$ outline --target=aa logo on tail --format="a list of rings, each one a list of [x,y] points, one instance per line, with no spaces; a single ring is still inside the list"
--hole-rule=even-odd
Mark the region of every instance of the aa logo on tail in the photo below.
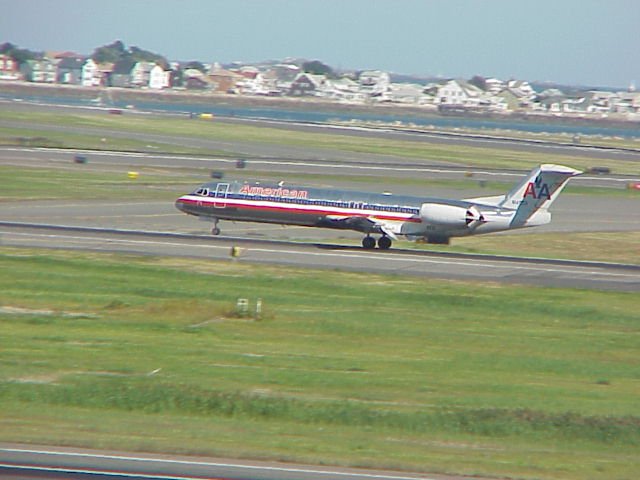
[[[537,177],[535,182],[529,182],[527,186],[524,194],[523,199],[527,199],[528,196],[532,196],[534,200],[535,199],[540,199],[545,198],[550,201],[551,197],[549,187],[547,183],[543,183],[541,177]]]

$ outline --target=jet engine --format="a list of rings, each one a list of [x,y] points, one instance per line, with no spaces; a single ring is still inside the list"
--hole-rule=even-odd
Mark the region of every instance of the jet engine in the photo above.
[[[471,206],[467,208],[457,206],[442,204],[426,203],[421,205],[420,214],[423,222],[440,226],[454,228],[461,228],[465,227],[472,229],[481,223],[485,222],[485,218],[475,206]]]

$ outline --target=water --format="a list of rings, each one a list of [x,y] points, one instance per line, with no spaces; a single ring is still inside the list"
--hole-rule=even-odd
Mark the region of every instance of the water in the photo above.
[[[535,133],[565,133],[573,135],[592,135],[640,138],[640,123],[631,123],[627,126],[618,123],[610,125],[575,123],[546,122],[542,119],[532,122],[517,120],[500,120],[472,117],[426,116],[393,113],[382,111],[380,113],[343,111],[338,109],[333,111],[326,109],[319,111],[304,109],[289,109],[285,107],[259,107],[207,104],[205,98],[199,103],[183,103],[175,102],[165,103],[154,101],[143,101],[139,99],[134,102],[137,110],[190,114],[209,113],[220,116],[287,121],[306,123],[325,123],[336,120],[347,122],[351,120],[374,122],[413,124],[420,126],[432,126],[436,128],[487,129],[507,129]],[[32,102],[73,106],[96,106],[96,102],[84,98],[63,96],[21,95],[21,99]],[[110,101],[107,107],[125,109],[131,101]],[[17,97],[12,94],[4,94],[0,92],[0,99],[11,100]]]

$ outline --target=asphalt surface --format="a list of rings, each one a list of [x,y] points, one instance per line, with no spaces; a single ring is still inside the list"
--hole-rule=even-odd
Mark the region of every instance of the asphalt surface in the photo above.
[[[318,243],[314,244],[268,240],[253,240],[241,237],[212,237],[197,235],[158,233],[120,230],[0,223],[0,243],[7,246],[57,248],[195,258],[203,260],[226,260],[325,269],[338,269],[363,272],[408,275],[448,279],[476,280],[551,286],[594,288],[606,290],[640,291],[640,266],[624,266],[593,262],[580,262],[424,252],[405,250],[380,251]],[[230,253],[233,246],[240,248],[240,257],[231,259]]]
[[[240,176],[247,175],[236,167],[238,158],[245,161],[245,168],[254,174],[266,173],[271,176],[280,175],[286,179],[288,175],[322,175],[370,177],[383,182],[389,177],[416,180],[471,180],[480,183],[495,182],[514,183],[528,172],[522,171],[467,168],[439,163],[415,162],[402,158],[365,154],[339,154],[323,150],[322,155],[310,156],[310,149],[304,149],[303,156],[291,157],[291,148],[269,146],[260,150],[271,149],[273,155],[254,156],[244,155],[214,157],[146,152],[90,151],[86,150],[0,147],[0,165],[71,168],[72,158],[78,154],[84,156],[91,165],[105,170],[118,171],[128,168],[154,168],[175,169],[179,166],[181,177],[191,176],[200,178],[212,172],[222,172],[227,175]],[[631,182],[640,182],[640,176],[616,175],[583,175],[572,179],[572,184],[585,186],[624,189]]]
[[[400,472],[391,472],[330,467],[313,467],[302,465],[243,461],[211,458],[105,452],[56,447],[38,447],[0,444],[0,477],[4,480],[50,479],[87,480],[103,479],[107,480],[124,478],[138,480],[158,479],[167,480],[190,480],[194,479],[227,480],[421,480],[464,480],[472,477],[429,475],[422,475]],[[478,476],[473,479],[480,480]]]

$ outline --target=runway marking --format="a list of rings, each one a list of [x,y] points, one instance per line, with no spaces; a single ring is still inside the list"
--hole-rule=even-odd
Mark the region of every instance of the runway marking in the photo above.
[[[11,453],[25,453],[29,454],[74,457],[91,458],[110,460],[155,463],[161,463],[210,467],[229,468],[252,470],[262,470],[278,472],[311,474],[324,475],[330,477],[356,477],[386,480],[435,480],[430,477],[416,476],[406,476],[375,474],[369,473],[332,471],[307,468],[300,468],[265,466],[236,464],[232,463],[210,462],[164,459],[90,453],[74,453],[55,451],[5,448],[0,448],[0,451]],[[156,475],[110,472],[111,475],[138,476],[166,479],[178,479],[207,478],[205,477],[183,477]],[[61,468],[60,471],[76,472],[83,473],[82,470],[67,469]],[[100,473],[96,471],[87,470],[86,473]],[[8,464],[9,468],[21,468]],[[38,468],[49,470],[48,466]],[[28,466],[24,466],[22,468],[35,468]]]
[[[413,265],[417,263],[423,264],[450,265],[489,269],[512,270],[564,274],[574,274],[625,279],[640,279],[640,274],[612,272],[604,272],[596,269],[586,270],[587,266],[552,267],[547,264],[538,266],[530,266],[517,262],[510,262],[488,263],[476,260],[429,258],[425,258],[421,256],[403,255],[396,255],[392,253],[372,252],[326,252],[304,251],[285,249],[272,249],[257,247],[244,247],[245,254],[254,252],[272,254],[296,255],[320,257],[330,257],[360,259],[370,259],[373,266],[376,260],[381,260]],[[186,242],[122,239],[99,237],[31,233],[9,232],[10,235],[31,237],[39,237],[43,239],[58,238],[63,238],[69,241],[86,241],[139,245],[166,246],[206,249],[214,249],[228,251],[231,245],[223,245],[209,244],[205,245]]]
[[[18,465],[0,463],[0,468],[23,470],[33,470],[37,471],[76,474],[99,475],[101,476],[120,477],[145,478],[163,480],[225,480],[221,478],[193,476],[174,476],[158,474],[140,473],[131,473],[120,471],[116,471],[92,469],[65,468],[61,467],[45,466]]]

